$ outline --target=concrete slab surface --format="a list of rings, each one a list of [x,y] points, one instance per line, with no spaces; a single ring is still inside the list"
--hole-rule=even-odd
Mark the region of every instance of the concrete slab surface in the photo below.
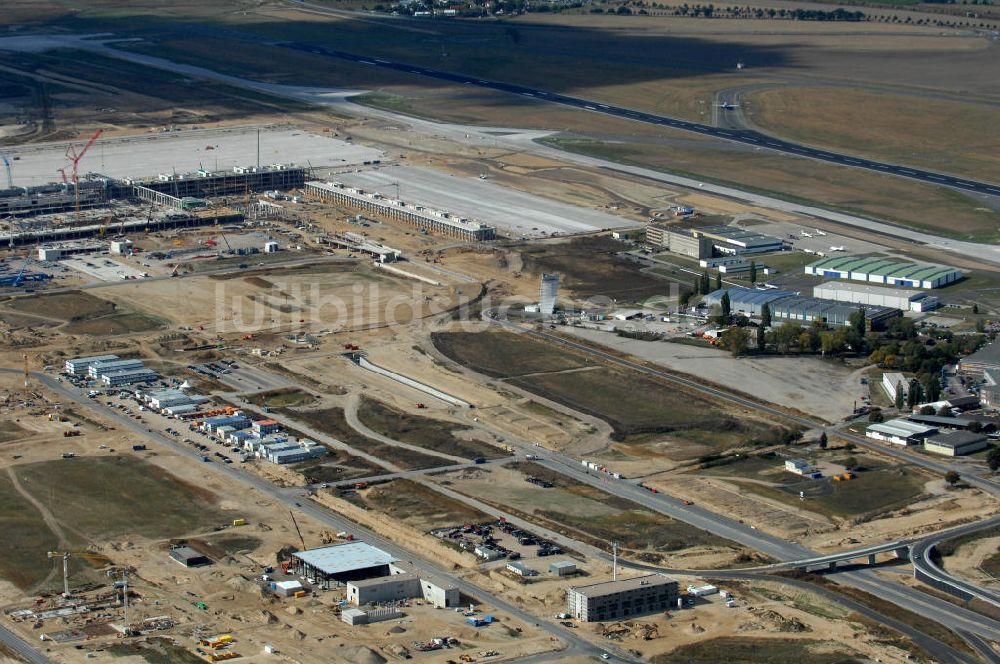
[[[337,175],[336,179],[349,185],[395,197],[395,184],[399,183],[399,197],[404,201],[438,209],[496,226],[506,233],[530,236],[587,232],[603,229],[635,226],[636,222],[602,212],[559,202],[476,178],[456,176],[422,167],[404,166],[389,166],[381,168]]]
[[[117,178],[154,177],[161,173],[190,173],[202,167],[211,170],[228,170],[237,165],[252,166],[257,164],[257,128],[248,126],[165,132],[118,138],[99,138],[80,162],[79,174],[94,172]],[[312,133],[287,128],[265,127],[260,131],[260,164],[280,163],[325,167],[349,166],[384,158],[384,154],[379,150]],[[60,168],[67,169],[69,164],[65,155],[68,145],[75,145],[79,151],[86,142],[76,141],[10,147],[7,151],[11,158],[13,182],[15,186],[30,186],[61,181]]]

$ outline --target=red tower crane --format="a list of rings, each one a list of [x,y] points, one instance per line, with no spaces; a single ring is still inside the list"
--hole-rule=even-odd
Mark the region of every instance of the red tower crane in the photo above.
[[[74,184],[75,194],[75,209],[76,215],[79,219],[80,207],[78,171],[78,163],[103,132],[103,129],[98,129],[90,138],[81,150],[78,153],[75,147],[71,145],[68,147],[65,155],[72,165],[72,180]]]

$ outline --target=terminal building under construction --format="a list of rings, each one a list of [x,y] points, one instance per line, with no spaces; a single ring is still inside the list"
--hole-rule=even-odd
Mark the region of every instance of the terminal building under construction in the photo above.
[[[203,197],[248,196],[253,192],[301,188],[305,182],[307,168],[275,164],[261,167],[237,167],[228,171],[199,171],[188,174],[162,174],[155,178],[120,180],[92,173],[79,183],[79,208],[83,210],[106,206],[115,201],[128,201],[150,203],[173,209],[164,214],[149,214],[146,218],[114,221],[114,227],[124,232],[240,222],[244,216],[233,209],[207,210]],[[12,246],[87,237],[101,233],[106,225],[102,223],[68,223],[59,225],[32,223],[29,218],[42,215],[70,212],[77,208],[77,195],[73,183],[0,190],[0,217],[13,217],[15,230],[0,234],[0,246]]]

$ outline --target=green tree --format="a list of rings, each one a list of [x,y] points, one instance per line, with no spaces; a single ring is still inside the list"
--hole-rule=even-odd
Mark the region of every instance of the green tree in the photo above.
[[[926,405],[920,408],[919,414],[924,415],[935,415],[935,412],[932,406]]]
[[[1000,448],[994,447],[987,453],[986,460],[991,471],[996,472],[1000,467]]]
[[[846,470],[850,471],[855,469],[858,467],[859,463],[857,458],[853,456],[849,456],[844,460],[843,465]]]
[[[860,307],[850,315],[849,320],[850,326],[856,334],[863,338],[866,331],[866,320],[864,307]]]
[[[935,373],[926,375],[923,384],[925,400],[931,402],[937,402],[941,395],[941,389],[940,380],[937,374]]]
[[[700,277],[694,280],[693,284],[693,288],[695,295],[700,295],[704,294],[701,289],[702,281]]]
[[[976,332],[981,334],[985,332],[985,323],[983,319],[977,318],[974,324],[975,330]]]
[[[912,410],[916,404],[923,402],[923,390],[919,381],[915,379],[911,379],[908,389],[907,396],[907,407]]]
[[[772,324],[772,320],[771,311],[767,303],[764,303],[761,310],[761,326],[765,328],[769,328]]]
[[[723,334],[722,342],[730,351],[735,358],[746,353],[749,345],[749,333],[747,329],[742,327],[732,327]]]
[[[766,329],[761,323],[756,329],[756,342],[758,351],[764,351],[766,348]]]
[[[749,276],[751,284],[756,284],[757,280],[757,266],[756,262],[752,260],[750,264],[750,272]]]
[[[896,386],[895,399],[895,406],[897,410],[901,410],[904,404],[905,399],[906,395],[902,381],[898,381]]]
[[[877,408],[870,408],[868,416],[868,421],[871,423],[880,423],[884,421],[881,409]]]
[[[824,430],[821,434],[819,441],[819,447],[825,450],[828,446],[828,437],[826,432]]]
[[[715,277],[715,289],[718,290],[723,287],[722,280],[721,272],[717,271]]]
[[[720,315],[722,324],[728,324],[731,318],[731,301],[728,292],[725,292],[720,301],[721,311]]]
[[[977,303],[972,304],[972,313],[976,315],[980,314],[979,313],[979,308]]]
[[[951,486],[953,487],[961,480],[959,473],[953,470],[946,472],[944,477],[945,481]]]
[[[710,277],[707,270],[702,273],[701,278],[701,292],[707,295],[710,291]]]

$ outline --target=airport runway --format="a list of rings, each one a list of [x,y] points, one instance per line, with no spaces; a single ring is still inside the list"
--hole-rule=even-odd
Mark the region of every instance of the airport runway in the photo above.
[[[742,130],[719,127],[658,115],[514,84],[491,80],[419,66],[345,52],[317,45],[295,42],[277,42],[280,46],[369,66],[428,77],[454,84],[470,85],[536,99],[541,102],[553,103],[621,118],[704,135],[786,154],[819,160],[843,166],[858,168],[984,195],[1000,196],[1000,184],[988,183],[936,172],[882,162],[801,145],[750,130]]]

